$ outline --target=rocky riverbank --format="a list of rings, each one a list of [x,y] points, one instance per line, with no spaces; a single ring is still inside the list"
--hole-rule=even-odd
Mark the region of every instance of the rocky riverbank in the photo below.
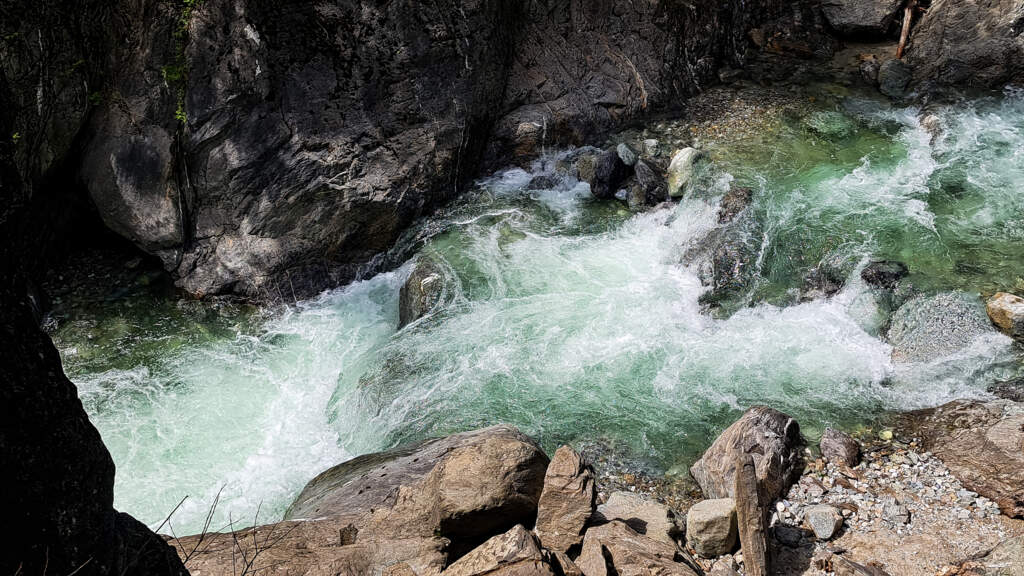
[[[1010,496],[990,482],[1024,474],[1020,451],[1024,437],[1018,422],[1024,413],[1024,405],[1004,400],[958,404],[902,416],[891,429],[862,430],[859,440],[836,430],[827,431],[818,451],[807,447],[795,420],[769,408],[755,407],[722,433],[690,471],[707,498],[681,510],[665,504],[659,496],[607,490],[592,466],[572,448],[564,445],[549,458],[533,441],[511,428],[494,427],[356,459],[330,469],[311,481],[291,506],[283,523],[170,539],[193,574],[266,573],[272,574],[507,575],[606,576],[610,574],[747,575],[751,574],[881,576],[941,574],[1015,575],[1024,570],[1024,522],[1013,503],[1020,501],[1020,482]],[[989,449],[965,460],[957,442],[972,442]],[[946,419],[946,414],[966,410],[988,416]],[[950,437],[935,434],[952,422],[957,431]],[[998,459],[999,473],[984,468]]]

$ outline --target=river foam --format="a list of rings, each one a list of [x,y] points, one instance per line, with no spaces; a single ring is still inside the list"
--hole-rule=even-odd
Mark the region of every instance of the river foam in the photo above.
[[[562,177],[552,189],[525,190],[537,173],[551,174],[558,158],[547,158],[532,170],[510,169],[480,183],[477,190],[423,226],[432,233],[418,257],[435,259],[445,276],[446,298],[426,317],[397,331],[397,294],[413,264],[276,311],[251,326],[242,323],[182,341],[177,324],[154,322],[144,327],[124,312],[99,314],[86,329],[55,334],[67,368],[117,464],[115,504],[155,527],[184,496],[190,496],[171,520],[177,534],[196,531],[219,493],[213,528],[277,519],[306,481],[325,468],[353,456],[421,438],[502,422],[514,423],[552,448],[559,443],[593,439],[666,469],[683,469],[724,425],[751,403],[769,404],[794,414],[812,437],[823,425],[866,423],[886,411],[931,406],[956,397],[984,395],[987,384],[1020,372],[1019,351],[1005,338],[987,330],[953,350],[907,362],[894,357],[885,333],[892,311],[858,276],[871,257],[897,258],[910,264],[913,282],[924,294],[958,293],[977,303],[982,288],[1011,285],[1021,259],[1024,106],[1019,95],[935,110],[945,131],[937,138],[922,126],[920,111],[858,101],[775,135],[774,148],[760,157],[722,150],[697,189],[674,207],[631,215],[618,204],[593,202],[584,184]],[[717,228],[717,201],[732,184],[755,188],[751,215],[757,222],[756,280],[729,314],[712,315],[699,301],[706,292],[697,265],[681,264],[683,251]],[[828,264],[841,271],[845,287],[831,298],[800,302],[796,295],[808,270]],[[117,335],[101,349],[91,337],[99,332]]]

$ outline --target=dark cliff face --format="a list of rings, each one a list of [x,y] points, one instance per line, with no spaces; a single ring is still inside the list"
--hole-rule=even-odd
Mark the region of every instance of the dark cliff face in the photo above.
[[[75,161],[81,126],[93,106],[88,96],[102,80],[102,57],[117,40],[112,23],[117,12],[102,2],[15,2],[0,5],[0,298],[0,469],[5,474],[0,502],[6,516],[0,527],[4,552],[0,557],[0,574],[186,574],[173,549],[141,523],[113,508],[114,463],[81,405],[74,385],[64,376],[56,349],[39,327],[39,295],[31,289],[31,277],[54,253],[73,202],[73,182],[66,175]]]
[[[160,258],[185,290],[197,295],[236,293],[255,299],[288,300],[374,272],[374,257],[387,250],[412,219],[459,193],[482,169],[541,152],[545,146],[579,144],[649,114],[680,106],[683,99],[711,83],[720,64],[742,61],[749,27],[778,10],[777,0],[710,2],[599,0],[449,0],[427,3],[406,0],[381,4],[338,0],[294,3],[259,0],[207,0],[186,11],[139,0],[131,17],[147,26],[134,26],[108,60],[112,73],[85,132],[79,176],[109,227]]]

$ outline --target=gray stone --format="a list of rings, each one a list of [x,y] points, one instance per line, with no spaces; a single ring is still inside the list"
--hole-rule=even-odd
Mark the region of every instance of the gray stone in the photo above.
[[[642,144],[642,156],[649,158],[657,157],[660,151],[660,144],[658,140],[654,139],[645,139]]]
[[[1019,0],[994,0],[983,2],[971,2],[959,0],[934,0],[926,12],[915,22],[905,58],[914,66],[915,82],[922,85],[957,86],[976,88],[995,88],[1011,82],[1024,80],[1024,34],[1021,34],[1020,5]]]
[[[878,74],[879,90],[884,94],[893,98],[901,98],[905,96],[913,76],[911,67],[902,60],[892,59],[881,64]]]
[[[584,528],[593,514],[595,494],[595,483],[593,471],[583,460],[579,454],[569,446],[562,446],[555,453],[546,471],[543,490],[540,497],[535,530],[545,548],[556,551],[565,552],[582,541]]]
[[[834,537],[843,524],[843,518],[840,512],[833,506],[823,504],[808,507],[805,511],[804,520],[808,527],[810,527],[818,540],[828,540]]]
[[[830,462],[843,464],[850,467],[858,466],[861,458],[861,451],[859,443],[849,435],[845,433],[829,427],[823,433],[819,446],[823,458]]]
[[[990,298],[986,304],[987,314],[994,324],[1004,333],[1018,340],[1024,341],[1024,298],[1004,292],[999,292]]]
[[[823,0],[822,9],[830,25],[843,36],[861,39],[876,37],[880,37],[886,34],[895,21],[897,13],[903,4],[903,0]]]
[[[663,504],[631,492],[618,491],[611,494],[606,502],[598,507],[594,518],[595,522],[609,522],[613,520],[621,520],[638,533],[659,541],[672,544],[680,540],[685,533],[685,519]]]
[[[897,525],[903,525],[910,523],[910,513],[907,507],[898,501],[896,498],[890,496],[884,498],[882,502],[882,515],[885,520]]]
[[[691,507],[686,516],[686,538],[688,546],[694,550],[698,555],[708,558],[714,558],[732,552],[737,543],[736,502],[731,498],[722,498],[702,501]]]

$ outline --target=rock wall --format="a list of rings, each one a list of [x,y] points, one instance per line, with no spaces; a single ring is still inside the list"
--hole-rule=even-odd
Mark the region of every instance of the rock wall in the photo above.
[[[981,0],[968,2],[957,0],[934,0],[920,21],[916,23],[907,52],[907,60],[913,66],[915,83],[927,87],[954,86],[968,88],[995,88],[1009,82],[1024,82],[1024,3],[1020,0]]]
[[[776,12],[778,0],[687,3],[680,0],[516,0],[446,0],[428,4],[407,0],[382,5],[341,0],[293,3],[258,0],[207,0],[187,9],[161,2],[138,0],[123,27],[129,32],[108,59],[112,74],[88,123],[78,174],[109,227],[159,257],[185,290],[197,295],[234,293],[257,299],[288,300],[376,271],[375,257],[388,250],[412,219],[458,194],[482,169],[541,152],[545,145],[579,144],[647,115],[680,106],[684,98],[713,82],[718,65],[741,63],[747,46],[746,32],[755,22]]]

